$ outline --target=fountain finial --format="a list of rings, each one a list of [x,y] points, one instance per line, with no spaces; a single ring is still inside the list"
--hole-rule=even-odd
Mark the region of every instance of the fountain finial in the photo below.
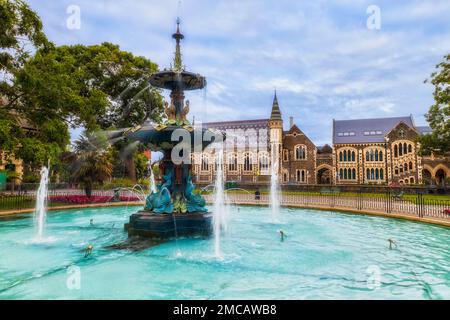
[[[174,71],[182,71],[182,66],[181,51],[180,42],[183,38],[184,40],[184,36],[180,31],[180,19],[178,16],[177,21],[177,28],[176,32],[172,36],[176,41],[176,48],[173,66]]]

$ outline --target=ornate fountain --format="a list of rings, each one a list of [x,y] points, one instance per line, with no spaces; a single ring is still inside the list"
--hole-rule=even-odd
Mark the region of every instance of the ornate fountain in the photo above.
[[[141,236],[151,238],[164,239],[179,236],[209,236],[212,231],[212,215],[207,212],[204,198],[199,194],[195,194],[191,174],[191,164],[183,162],[177,165],[172,159],[172,150],[180,141],[173,141],[173,133],[179,129],[184,129],[190,136],[190,151],[194,150],[195,135],[203,137],[208,130],[194,127],[187,118],[189,110],[189,101],[184,101],[184,91],[201,89],[206,86],[206,79],[201,75],[186,71],[182,63],[180,42],[184,37],[180,30],[180,22],[178,18],[176,32],[172,36],[176,41],[175,57],[171,68],[156,73],[151,76],[149,81],[152,86],[171,91],[171,103],[165,102],[164,110],[167,118],[161,123],[155,124],[147,121],[141,126],[128,130],[125,134],[129,141],[138,141],[146,145],[153,151],[159,151],[163,152],[163,158],[160,162],[160,170],[162,178],[156,192],[152,192],[147,196],[144,210],[139,211],[130,217],[129,223],[125,224],[125,228],[130,236]],[[203,150],[216,139],[218,133],[208,132],[212,138],[208,141],[201,140],[201,150]]]

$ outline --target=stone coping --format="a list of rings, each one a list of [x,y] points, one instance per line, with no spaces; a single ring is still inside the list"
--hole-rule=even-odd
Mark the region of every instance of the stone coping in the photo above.
[[[450,228],[450,219],[448,220],[430,217],[423,217],[423,218],[413,215],[394,213],[386,213],[370,210],[361,210],[314,205],[314,206],[299,204],[300,205],[291,204],[286,205],[282,205],[282,207],[293,208],[316,209],[318,210],[331,211],[354,214],[358,214],[406,220],[424,223],[442,226]],[[81,205],[73,205],[50,207],[49,206],[48,211],[68,210],[73,210],[87,208],[118,207],[121,206],[142,206],[144,202],[130,202],[126,203],[120,202],[115,202],[113,203],[87,204]],[[0,211],[0,217],[9,216],[20,214],[34,213],[34,209],[24,209],[22,210]],[[249,206],[266,206],[268,204],[252,202],[246,203],[239,203],[236,205]]]

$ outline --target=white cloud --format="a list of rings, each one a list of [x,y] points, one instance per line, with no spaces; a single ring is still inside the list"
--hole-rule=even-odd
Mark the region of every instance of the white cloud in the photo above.
[[[190,92],[185,95],[191,100],[192,114],[205,121],[258,118],[269,117],[274,88],[278,88],[281,107],[287,123],[289,114],[295,116],[302,128],[317,143],[330,142],[331,119],[369,116],[406,115],[413,113],[419,123],[423,123],[423,115],[432,101],[432,86],[422,84],[443,56],[450,52],[450,4],[449,0],[411,1],[378,1],[382,16],[381,31],[371,31],[366,28],[367,6],[373,2],[366,0],[320,1],[196,0],[184,0],[181,6],[182,29],[187,37],[182,45],[183,60],[190,70],[204,74],[209,84],[205,92]],[[30,0],[31,4],[43,18],[46,29],[57,44],[81,42],[87,44],[110,41],[120,44],[122,48],[148,57],[163,67],[168,66],[173,58],[174,44],[170,37],[173,30],[179,0],[166,1],[120,0],[76,1],[82,10],[82,29],[78,32],[70,32],[64,28],[66,6],[72,4],[72,0],[50,1]]]

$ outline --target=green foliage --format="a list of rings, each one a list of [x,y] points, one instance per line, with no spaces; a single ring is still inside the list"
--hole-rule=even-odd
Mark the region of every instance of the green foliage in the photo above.
[[[33,58],[28,61],[20,72],[16,73],[15,84],[23,96],[15,103],[14,108],[27,108],[27,114],[35,121],[41,119],[43,114],[68,121],[74,126],[83,125],[87,130],[108,129],[114,126],[125,127],[141,124],[146,117],[157,119],[161,116],[162,108],[162,98],[157,90],[148,88],[147,79],[149,75],[157,70],[157,65],[142,57],[135,57],[130,53],[122,51],[118,46],[108,43],[104,43],[100,45],[87,46],[79,45],[57,47],[51,50],[39,50]]]
[[[111,159],[108,147],[104,145],[102,140],[92,134],[87,133],[75,142],[75,152],[71,158],[76,160],[72,161],[72,175],[75,181],[84,186],[87,196],[90,196],[90,193],[95,183],[103,184],[107,180],[111,178],[112,168]]]
[[[422,145],[422,154],[429,154],[433,151],[440,153],[445,153],[450,151],[450,54],[445,56],[443,61],[436,66],[437,71],[431,74],[431,82],[435,88],[433,94],[435,102],[430,108],[426,116],[426,118],[434,132],[430,135],[425,135],[420,138],[420,141]]]
[[[125,178],[115,178],[108,182],[104,183],[103,186],[104,189],[107,190],[118,188],[131,188],[135,185],[134,184],[131,179]]]
[[[0,150],[23,159],[26,167],[32,170],[44,164],[50,159],[54,169],[64,168],[59,159],[69,143],[69,127],[83,126],[90,132],[113,129],[115,127],[128,127],[140,124],[147,118],[160,122],[163,108],[162,99],[159,90],[148,87],[148,77],[157,70],[157,65],[144,57],[138,57],[128,52],[121,51],[118,46],[110,43],[89,46],[77,45],[56,47],[49,42],[42,31],[42,22],[23,0],[0,0],[0,71],[6,75],[0,82]],[[33,56],[24,50],[24,44],[34,52]],[[141,161],[138,157],[139,170],[142,171]],[[113,154],[109,148],[108,153],[109,159]],[[24,126],[33,130],[24,130]]]
[[[144,153],[140,152],[138,152],[134,154],[133,158],[135,165],[136,170],[137,178],[140,179],[146,178],[148,169],[148,160]]]
[[[28,5],[23,0],[0,0],[0,70],[6,74],[11,74],[20,68],[29,56],[29,52],[26,51],[25,47],[36,48],[43,48],[51,46],[42,30],[42,22],[36,13],[30,9]],[[0,82],[0,88],[5,90],[8,88],[6,82]]]

